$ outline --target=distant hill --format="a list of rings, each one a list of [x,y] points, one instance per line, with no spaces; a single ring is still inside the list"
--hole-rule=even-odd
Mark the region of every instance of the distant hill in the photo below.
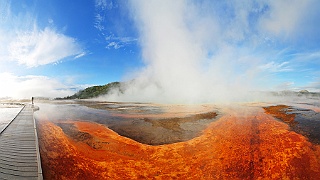
[[[105,85],[95,86],[89,87],[83,90],[81,90],[73,95],[72,96],[68,96],[63,98],[56,98],[57,100],[66,99],[85,99],[94,98],[103,95],[107,94],[113,89],[118,89],[120,93],[121,91],[120,87],[121,83],[119,82],[113,82]]]
[[[299,96],[314,97],[320,97],[320,92],[310,92],[307,90],[300,90],[299,92],[293,91],[285,90],[283,91],[275,91],[269,92],[274,96]]]
[[[307,90],[300,90],[299,93],[304,94],[308,94],[310,92]]]

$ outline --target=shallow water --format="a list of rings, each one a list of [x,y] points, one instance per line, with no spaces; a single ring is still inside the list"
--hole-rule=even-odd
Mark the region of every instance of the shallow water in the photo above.
[[[12,121],[10,120],[13,120],[20,111],[22,108],[22,106],[6,106],[2,105],[4,106],[0,106],[0,132],[2,131],[5,126],[8,126],[6,125]]]
[[[139,117],[135,117],[135,115],[161,114],[165,112],[161,107],[147,104],[121,103],[113,103],[83,102],[76,103],[41,103],[36,105],[40,107],[40,111],[35,112],[35,118],[40,121],[43,119],[52,121],[61,127],[64,125],[60,124],[69,120],[76,121],[87,121],[94,122],[105,125],[109,128],[121,135],[145,144],[156,145],[167,144],[189,140],[199,135],[210,123],[216,119],[217,114],[202,114],[203,117],[191,116],[187,116],[180,118],[144,118],[144,116]],[[126,117],[120,116],[122,115],[126,115]],[[64,128],[62,129],[66,130],[68,129]]]
[[[315,143],[320,144],[320,113],[313,111],[313,110],[295,107],[289,107],[289,108],[285,110],[286,114],[291,114],[295,115],[295,118],[293,123],[289,124],[291,129],[296,132],[305,136],[308,137],[311,142]]]

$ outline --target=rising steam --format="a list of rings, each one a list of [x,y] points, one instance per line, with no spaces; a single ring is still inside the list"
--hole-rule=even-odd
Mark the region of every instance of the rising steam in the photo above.
[[[132,0],[130,4],[131,13],[140,34],[139,42],[142,48],[142,55],[145,66],[133,75],[129,74],[123,89],[123,94],[116,92],[109,94],[106,99],[116,101],[160,102],[171,103],[188,103],[211,102],[242,101],[247,99],[252,91],[258,90],[267,79],[263,76],[261,68],[269,56],[266,52],[261,59],[261,48],[268,43],[265,36],[261,36],[264,16],[260,15],[265,11],[264,4],[251,2],[230,4],[226,2],[219,3],[215,2],[199,2],[162,0],[158,1],[138,1]],[[250,23],[254,23],[253,27]]]

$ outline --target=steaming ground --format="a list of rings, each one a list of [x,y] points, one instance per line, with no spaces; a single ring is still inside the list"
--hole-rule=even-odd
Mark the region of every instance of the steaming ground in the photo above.
[[[301,129],[298,133],[305,133],[309,132],[317,140],[319,135],[314,131],[309,130],[312,124],[317,124],[317,118],[320,111],[320,97],[292,96],[275,96],[263,102],[247,102],[227,103],[185,104],[165,104],[139,103],[94,101],[88,100],[82,101],[78,100],[72,101],[51,101],[44,103],[36,103],[41,109],[34,114],[37,120],[47,119],[53,122],[64,130],[66,134],[72,134],[76,133],[73,126],[73,121],[87,121],[102,124],[121,135],[142,143],[151,145],[168,144],[190,140],[198,136],[212,123],[229,114],[239,114],[243,113],[252,116],[258,112],[262,112],[264,107],[279,105],[287,105],[290,109],[294,109],[292,113],[296,112],[302,117],[312,114],[317,115],[305,120],[297,119],[300,128],[293,128],[294,130]],[[272,97],[269,93],[268,97]],[[291,110],[284,110],[290,112]]]
[[[228,105],[206,104],[196,105],[127,103],[88,101],[53,101],[42,104],[36,103],[41,109],[35,113],[39,134],[40,150],[45,179],[77,178],[96,179],[111,179],[136,178],[151,179],[157,177],[167,179],[262,179],[316,179],[320,174],[320,152],[319,113],[320,109],[319,98],[312,97],[307,102],[305,97],[291,97],[291,102],[276,102],[234,103]],[[270,107],[276,105],[276,110]]]

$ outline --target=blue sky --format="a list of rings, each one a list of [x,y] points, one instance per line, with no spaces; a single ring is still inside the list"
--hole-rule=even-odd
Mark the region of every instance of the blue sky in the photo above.
[[[2,83],[0,93],[0,97],[8,97],[25,98],[33,96],[44,96],[53,97],[70,95],[83,88],[93,85],[100,85],[115,81],[137,80],[135,84],[141,93],[141,86],[151,90],[155,84],[160,90],[145,91],[145,95],[158,96],[165,91],[172,91],[164,95],[169,97],[183,89],[191,89],[188,94],[194,92],[193,88],[206,86],[223,91],[228,87],[248,86],[250,90],[299,90],[320,91],[320,4],[317,0],[251,1],[238,2],[228,1],[145,1],[125,0],[121,1],[97,0],[66,1],[62,0],[23,0],[19,1],[1,0],[0,5],[0,79]],[[200,81],[195,87],[183,81]],[[180,87],[173,88],[176,83]]]

